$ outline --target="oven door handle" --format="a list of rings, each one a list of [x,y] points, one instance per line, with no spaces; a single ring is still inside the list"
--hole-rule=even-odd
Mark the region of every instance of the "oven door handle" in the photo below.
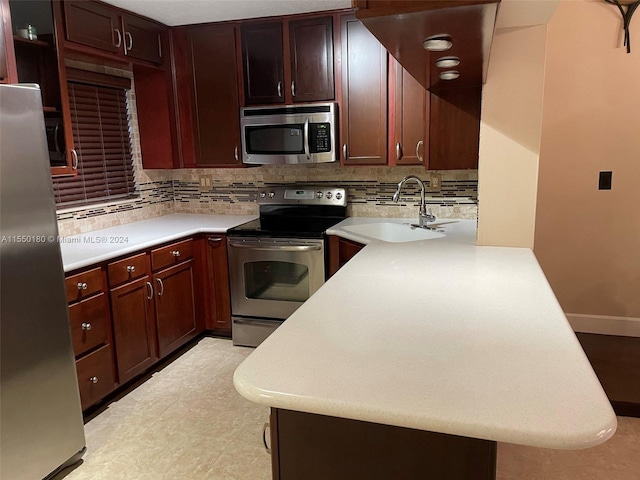
[[[280,245],[268,246],[255,243],[246,244],[244,243],[237,243],[229,242],[229,247],[252,249],[252,250],[261,251],[288,252],[286,251],[295,252],[314,251],[321,250],[322,246],[320,245]]]
[[[266,320],[250,319],[246,319],[233,318],[233,323],[240,325],[259,325],[271,327],[275,325],[279,325],[284,321],[280,320]]]
[[[305,121],[304,126],[303,132],[304,136],[303,140],[304,144],[304,149],[307,159],[311,159],[310,155],[309,136],[309,118],[307,117]]]

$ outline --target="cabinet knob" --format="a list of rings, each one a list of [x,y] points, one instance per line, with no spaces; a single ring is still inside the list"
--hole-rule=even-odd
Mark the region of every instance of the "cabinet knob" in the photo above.
[[[90,377],[89,381],[93,384],[97,384],[98,382],[98,378],[97,376],[94,376]]]
[[[180,257],[181,254],[179,250],[174,250],[176,251],[171,251],[171,253],[175,258]]]
[[[81,324],[81,327],[83,331],[87,331],[91,330],[92,326],[90,323],[85,322]]]
[[[87,290],[88,288],[88,287],[87,283],[82,282],[78,282],[77,286],[78,290]]]
[[[126,267],[126,269],[128,273],[132,273],[136,271],[135,266],[130,265]]]

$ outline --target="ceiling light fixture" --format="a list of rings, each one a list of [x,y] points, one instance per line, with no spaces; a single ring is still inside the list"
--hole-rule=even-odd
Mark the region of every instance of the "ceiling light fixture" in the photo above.
[[[621,14],[623,19],[624,39],[624,44],[627,48],[627,53],[631,53],[630,36],[630,25],[631,19],[633,15],[636,10],[640,5],[640,0],[604,0],[608,3],[613,4],[617,6]]]
[[[442,72],[439,74],[439,78],[443,80],[452,80],[457,79],[460,75],[459,71],[451,70],[450,71],[446,71]]]
[[[453,44],[450,36],[443,34],[432,36],[424,40],[422,44],[424,49],[427,50],[437,52],[445,51],[451,48]]]
[[[460,64],[460,60],[459,58],[454,56],[449,56],[451,57],[442,57],[438,59],[435,63],[437,67],[442,68],[450,68],[458,66]]]

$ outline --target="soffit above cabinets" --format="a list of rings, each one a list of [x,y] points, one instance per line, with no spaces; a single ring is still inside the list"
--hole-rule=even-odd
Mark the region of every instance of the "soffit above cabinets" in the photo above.
[[[107,3],[147,17],[170,26],[183,25],[262,17],[287,15],[299,13],[350,8],[352,4],[351,0],[193,0],[103,0]]]
[[[356,0],[355,4],[358,8],[356,16],[413,77],[426,88],[434,90],[462,87],[479,86],[483,83],[486,74],[498,7],[500,0],[364,0]],[[435,36],[449,36],[453,44],[448,50],[439,52],[428,52],[423,47],[423,40]],[[442,57],[457,57],[461,63],[452,69],[436,67],[436,61]],[[458,75],[452,80],[443,80],[440,74],[448,70],[454,70]]]

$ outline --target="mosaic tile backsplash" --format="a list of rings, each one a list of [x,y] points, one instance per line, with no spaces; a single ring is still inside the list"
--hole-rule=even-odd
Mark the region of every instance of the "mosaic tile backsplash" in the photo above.
[[[229,214],[258,214],[258,208],[255,202],[259,190],[265,187],[292,184],[315,186],[330,185],[341,186],[347,190],[348,204],[347,213],[351,216],[390,217],[417,217],[420,195],[417,185],[410,183],[405,186],[398,203],[392,202],[392,196],[400,180],[407,175],[415,175],[424,180],[429,176],[422,167],[344,167],[322,164],[324,165],[266,166],[242,169],[211,169],[143,170],[138,172],[142,180],[139,184],[140,198],[132,201],[111,205],[87,208],[58,214],[60,235],[70,235],[172,213]],[[477,219],[477,171],[473,170],[434,172],[442,175],[440,190],[426,193],[428,206],[438,218]]]

